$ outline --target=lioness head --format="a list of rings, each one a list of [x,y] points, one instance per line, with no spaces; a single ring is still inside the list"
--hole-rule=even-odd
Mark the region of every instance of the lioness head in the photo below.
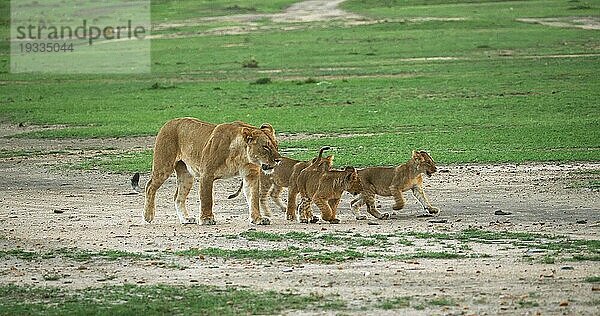
[[[273,127],[269,124],[263,124],[259,129],[244,127],[243,130],[243,135],[247,144],[246,149],[247,156],[252,163],[259,165],[265,174],[270,174],[275,166],[281,161],[281,157],[278,152],[278,148]]]
[[[345,180],[347,183],[347,187],[346,191],[347,191],[352,194],[355,195],[363,191],[363,187],[359,177],[356,169],[352,167],[347,167],[343,170],[346,172]]]
[[[430,176],[437,171],[437,169],[435,163],[431,157],[427,152],[423,151],[413,151],[412,156],[412,157],[415,162],[417,166],[418,167],[416,167],[419,172],[424,173],[428,176]]]

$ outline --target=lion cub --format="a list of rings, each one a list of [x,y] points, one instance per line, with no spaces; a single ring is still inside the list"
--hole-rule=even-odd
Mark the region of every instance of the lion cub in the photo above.
[[[308,223],[306,222],[316,223],[319,217],[313,216],[311,208],[311,202],[315,203],[321,211],[321,218],[333,224],[337,224],[341,221],[336,218],[337,209],[342,193],[347,191],[353,194],[359,194],[363,189],[361,181],[355,168],[351,167],[347,167],[343,170],[329,170],[325,171],[309,166],[300,173],[297,182],[302,199],[298,209],[301,218],[301,222]]]
[[[313,163],[321,170],[329,170],[332,164],[333,156],[322,158],[323,152],[331,148],[327,146],[323,146],[319,151],[318,156],[309,161],[301,161],[294,159],[285,157],[281,157],[281,162],[274,168],[272,173],[268,174],[261,173],[260,178],[260,207],[266,216],[271,216],[271,211],[268,200],[269,196],[282,211],[287,213],[288,220],[296,220],[295,214],[297,194],[299,193],[296,186],[296,180],[301,171]],[[288,187],[288,202],[286,207],[281,199],[281,193],[285,187]],[[228,196],[228,200],[236,197],[241,193],[242,184],[236,192]]]
[[[402,193],[410,189],[415,197],[426,211],[430,214],[435,214],[440,211],[431,205],[423,190],[423,174],[430,176],[437,171],[435,163],[429,154],[424,151],[413,151],[411,159],[405,163],[397,167],[378,167],[366,168],[358,171],[359,176],[363,185],[363,189],[359,197],[351,202],[352,209],[357,219],[362,220],[366,219],[366,216],[360,214],[360,209],[362,205],[366,204],[368,213],[379,219],[390,219],[390,213],[380,213],[375,206],[375,195],[386,196],[393,196],[395,201],[393,210],[400,210],[406,204]]]
[[[323,152],[330,149],[330,146],[325,146],[320,149],[317,157],[313,158],[311,161],[301,162],[294,165],[289,179],[287,211],[287,219],[291,221],[296,221],[296,202],[297,196],[300,192],[300,189],[298,185],[298,179],[302,171],[309,167],[320,175],[320,172],[326,171],[331,169],[332,163],[334,156],[332,155],[323,158],[322,156]]]

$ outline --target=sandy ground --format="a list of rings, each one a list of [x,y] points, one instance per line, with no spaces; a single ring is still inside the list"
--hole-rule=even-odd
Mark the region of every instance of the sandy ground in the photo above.
[[[244,197],[227,201],[226,196],[237,188],[238,178],[216,182],[214,211],[218,225],[211,227],[179,224],[171,202],[174,191],[174,176],[159,190],[157,217],[152,224],[145,223],[142,218],[143,195],[132,194],[129,184],[130,175],[110,174],[99,171],[68,170],[68,166],[100,152],[142,150],[152,146],[152,138],[85,140],[35,140],[0,138],[0,150],[31,149],[65,151],[58,154],[0,159],[0,250],[20,249],[42,253],[64,248],[75,248],[88,251],[115,250],[154,254],[193,248],[216,247],[227,249],[277,249],[289,245],[281,242],[255,241],[230,237],[251,230],[281,233],[304,231],[316,235],[328,233],[372,235],[405,232],[458,232],[470,228],[495,231],[559,234],[574,239],[600,239],[600,193],[579,184],[599,179],[600,163],[440,166],[441,172],[426,180],[426,191],[434,204],[443,211],[437,218],[416,218],[422,211],[410,195],[406,208],[389,221],[358,221],[353,218],[348,203],[352,197],[347,194],[341,204],[339,225],[290,223],[276,210],[270,226],[249,225]],[[524,254],[533,251],[498,241],[491,244],[471,243],[472,253],[487,254],[488,258],[394,260],[377,258],[352,260],[337,264],[291,263],[281,260],[274,261],[170,256],[168,265],[148,260],[125,259],[114,261],[93,259],[83,263],[60,257],[28,261],[5,256],[0,264],[0,283],[8,283],[65,286],[70,288],[95,287],[111,284],[135,283],[200,284],[246,286],[257,289],[338,295],[349,304],[351,314],[369,314],[379,299],[410,296],[418,303],[441,297],[457,303],[451,306],[425,306],[425,310],[403,309],[403,313],[430,314],[519,314],[540,312],[544,314],[598,314],[600,294],[598,286],[584,281],[586,277],[600,275],[600,264],[596,261],[558,261],[554,264],[524,260]],[[426,240],[411,246],[395,244],[385,249],[394,253],[410,253],[420,249],[431,251],[447,249],[448,245],[441,241]],[[391,211],[391,200],[379,199],[383,211]],[[190,209],[198,212],[197,194],[193,192]],[[62,274],[58,281],[45,281],[43,275]],[[355,249],[370,252],[381,250],[377,245]],[[493,215],[497,210],[513,213],[505,216]],[[522,306],[521,302],[535,302],[535,306]],[[316,244],[310,247],[338,247]],[[369,313],[358,309],[368,306]]]

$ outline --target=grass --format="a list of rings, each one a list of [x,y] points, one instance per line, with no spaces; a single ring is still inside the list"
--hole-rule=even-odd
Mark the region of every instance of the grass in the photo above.
[[[426,149],[440,163],[487,163],[545,161],[600,161],[600,123],[597,112],[599,78],[597,49],[600,39],[596,32],[573,28],[556,28],[514,21],[520,17],[560,17],[593,15],[598,6],[593,3],[569,3],[565,1],[399,1],[353,0],[342,4],[346,9],[371,16],[387,18],[389,22],[370,25],[343,27],[338,23],[296,24],[302,29],[291,31],[271,30],[238,35],[159,39],[152,42],[152,73],[136,75],[57,75],[8,73],[8,46],[0,45],[0,119],[16,123],[62,125],[66,128],[23,133],[18,137],[66,138],[153,135],[166,120],[181,116],[195,116],[211,122],[225,122],[241,119],[253,124],[271,122],[280,133],[328,133],[333,137],[284,142],[281,147],[297,159],[311,158],[315,149],[324,144],[335,146],[336,165],[396,165],[405,161],[413,149]],[[279,11],[292,1],[222,1],[153,1],[151,10],[155,22],[179,20],[197,16]],[[119,172],[149,171],[151,152],[93,158],[83,168],[97,167]],[[462,17],[459,21],[427,20],[405,20],[411,17]],[[419,57],[453,57],[445,60],[424,60]],[[242,67],[252,60],[259,68]],[[583,55],[577,58],[557,57],[565,54]],[[250,84],[265,81],[267,71],[270,84]],[[349,137],[336,137],[341,133]]]
[[[406,308],[410,307],[410,305],[411,297],[397,297],[395,298],[385,299],[379,302],[374,307],[379,308],[385,310],[389,310]]]
[[[600,282],[600,276],[590,276],[585,278],[585,282],[596,283]]]
[[[0,258],[8,257],[12,257],[28,261],[54,258],[58,257],[65,258],[80,262],[96,259],[101,259],[111,261],[122,259],[149,259],[154,258],[153,256],[142,254],[118,250],[112,250],[94,251],[71,248],[64,248],[60,249],[44,252],[30,251],[20,249],[0,250]]]
[[[299,295],[272,291],[260,292],[243,288],[204,286],[177,286],[163,285],[141,286],[126,284],[127,285],[71,290],[55,287],[44,287],[9,285],[0,285],[0,314],[5,315],[91,315],[141,315],[190,314],[215,315],[267,314],[278,314],[285,311],[302,310],[337,310],[345,308],[345,303],[334,297],[314,295]]]

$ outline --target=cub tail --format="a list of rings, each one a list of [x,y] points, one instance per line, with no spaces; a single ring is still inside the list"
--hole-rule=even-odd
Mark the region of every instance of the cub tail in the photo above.
[[[240,193],[243,187],[243,181],[241,181],[240,185],[236,192],[228,196],[228,199],[232,199],[238,196]]]

